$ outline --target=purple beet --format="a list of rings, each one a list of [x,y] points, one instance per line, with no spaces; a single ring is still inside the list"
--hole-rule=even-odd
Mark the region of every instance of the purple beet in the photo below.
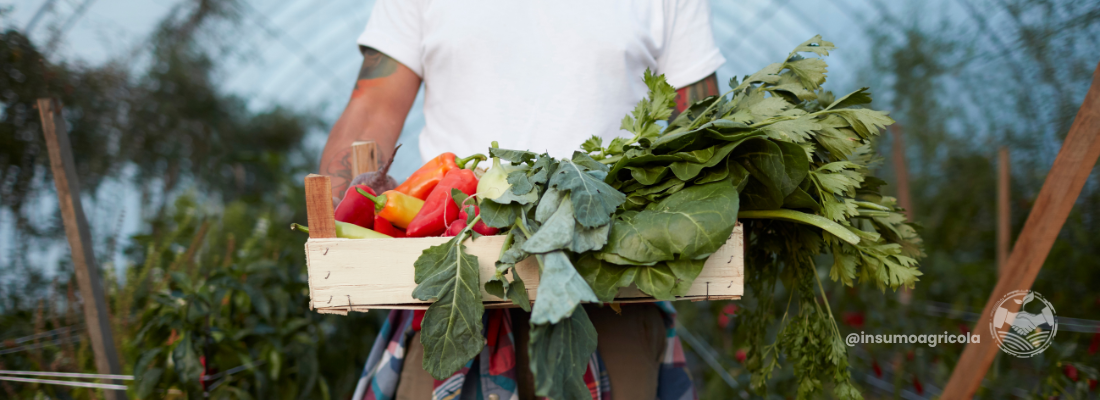
[[[394,160],[397,151],[401,146],[400,144],[395,147],[393,152],[382,169],[378,171],[364,173],[355,177],[349,186],[364,184],[367,185],[377,193],[381,194],[386,191],[396,188],[398,184],[393,178],[388,175],[388,171]]]

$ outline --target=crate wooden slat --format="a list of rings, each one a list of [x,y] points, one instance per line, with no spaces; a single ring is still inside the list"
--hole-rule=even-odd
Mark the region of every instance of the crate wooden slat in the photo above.
[[[415,287],[413,264],[423,251],[429,247],[445,243],[450,238],[434,237],[429,238],[369,239],[310,238],[305,245],[311,298],[309,306],[319,312],[344,314],[348,311],[365,311],[369,309],[426,309],[430,302],[417,300],[410,295]],[[727,242],[707,260],[702,271],[686,295],[678,299],[691,300],[739,299],[743,293],[744,275],[743,231],[739,223]],[[467,252],[478,257],[482,284],[494,275],[496,261],[505,236],[485,236],[466,242]],[[517,264],[517,270],[524,281],[531,299],[536,299],[539,281],[536,262],[532,257]],[[617,296],[617,302],[650,302],[655,301],[634,287],[622,288]],[[482,285],[482,297],[486,307],[509,307],[511,303],[486,293]]]

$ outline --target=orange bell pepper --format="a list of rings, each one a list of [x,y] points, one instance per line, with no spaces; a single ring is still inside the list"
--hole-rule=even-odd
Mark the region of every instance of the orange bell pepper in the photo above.
[[[472,160],[483,161],[487,158],[481,154],[477,154],[464,158],[457,158],[454,153],[446,152],[430,160],[421,167],[402,183],[393,190],[413,197],[424,201],[447,173],[454,169],[463,168],[468,161]]]
[[[395,226],[402,229],[406,228],[423,206],[424,201],[394,190],[387,191],[378,196],[374,196],[364,190],[357,188],[358,192],[375,203],[375,209],[378,216],[390,222]]]

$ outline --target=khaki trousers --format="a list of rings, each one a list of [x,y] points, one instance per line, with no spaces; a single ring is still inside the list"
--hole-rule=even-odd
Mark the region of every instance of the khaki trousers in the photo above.
[[[653,304],[623,304],[621,316],[609,308],[593,305],[584,306],[597,331],[598,337],[598,351],[603,360],[611,382],[612,400],[656,399],[658,374],[666,343],[666,331],[661,311]],[[418,332],[409,344],[396,395],[396,400],[431,400],[434,379],[422,369],[423,350]],[[516,342],[517,382],[520,400],[534,400],[534,379],[528,368],[529,314],[517,309],[512,309],[513,333]]]

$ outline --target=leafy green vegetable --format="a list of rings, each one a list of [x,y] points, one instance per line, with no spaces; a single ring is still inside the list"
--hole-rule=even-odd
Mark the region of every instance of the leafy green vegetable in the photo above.
[[[791,210],[766,210],[762,211],[743,211],[738,214],[738,218],[749,219],[763,218],[783,220],[811,225],[818,227],[826,231],[851,244],[857,244],[861,241],[857,235],[851,232],[843,226],[823,217],[813,214],[809,214]]]
[[[750,387],[761,395],[782,358],[799,380],[799,398],[819,397],[827,385],[838,398],[859,398],[848,371],[847,352],[814,265],[824,252],[833,255],[828,277],[845,285],[868,283],[883,288],[912,287],[919,278],[920,239],[892,198],[880,194],[881,180],[867,175],[877,161],[870,142],[894,121],[884,112],[872,110],[870,91],[865,87],[839,98],[822,89],[828,69],[824,59],[801,55],[827,56],[835,47],[817,35],[796,47],[785,59],[731,84],[732,91],[695,102],[666,125],[676,94],[663,77],[647,71],[643,79],[650,92],[621,123],[630,136],[606,141],[594,135],[567,160],[527,151],[490,148],[490,156],[514,164],[501,167],[487,188],[504,188],[488,194],[494,201],[481,201],[481,220],[509,234],[486,291],[525,307],[529,304],[523,284],[514,270],[516,262],[533,255],[540,265],[540,288],[532,314],[531,366],[539,395],[558,399],[589,398],[582,379],[583,365],[595,347],[595,333],[580,303],[613,301],[621,288],[633,285],[655,298],[670,300],[689,291],[708,257],[727,241],[739,217],[745,225],[748,242],[746,253],[748,295],[759,299],[740,316],[752,349],[745,364],[752,374]],[[434,306],[451,314],[429,310],[424,323],[436,330],[421,337],[433,341],[434,375],[457,371],[480,347],[480,308],[476,308],[476,260],[461,251],[465,234],[426,252],[417,263],[418,298],[440,298]],[[790,293],[794,316],[775,323],[776,313],[791,314],[791,310],[776,310],[772,298],[780,280]],[[771,331],[775,342],[765,343]]]
[[[418,285],[412,293],[413,297],[423,301],[434,300],[424,315],[425,323],[421,332],[421,342],[424,346],[425,355],[423,365],[424,369],[437,379],[444,380],[480,352],[483,346],[481,338],[483,306],[481,297],[478,262],[477,257],[466,253],[462,242],[472,229],[472,223],[467,229],[444,244],[428,248],[415,263],[415,281]]]
[[[597,341],[596,331],[583,307],[578,307],[558,323],[550,324],[533,324],[530,332],[529,355],[529,366],[535,378],[535,394],[556,400],[591,399],[591,394],[583,378],[589,359],[596,349]]]
[[[676,193],[640,212],[615,221],[612,226],[607,245],[601,252],[615,254],[621,257],[638,262],[654,262],[674,260],[678,258],[694,259],[707,257],[725,243],[736,222],[738,199],[737,189],[728,182],[722,181],[708,184],[693,186]]]
[[[541,272],[538,296],[532,311],[531,320],[532,324],[555,323],[570,315],[580,302],[597,302],[598,298],[583,278],[573,266],[568,257],[561,251],[555,251],[546,254],[536,256],[541,266]]]
[[[559,164],[557,170],[550,179],[550,188],[571,192],[571,200],[578,224],[591,228],[610,222],[610,216],[625,200],[625,196],[604,182],[608,168],[594,160],[586,154],[577,152],[570,161],[563,160]]]

